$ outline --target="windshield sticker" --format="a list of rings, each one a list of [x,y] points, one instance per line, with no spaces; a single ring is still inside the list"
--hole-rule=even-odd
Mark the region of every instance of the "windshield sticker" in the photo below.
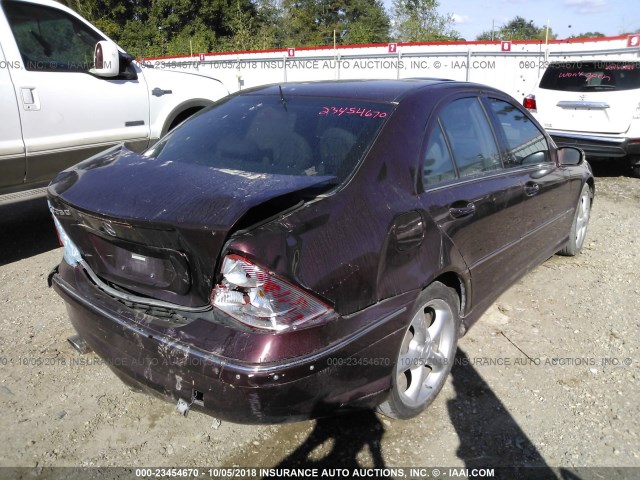
[[[581,72],[564,72],[558,74],[558,78],[581,77],[586,77],[586,81],[589,81],[593,79],[598,79],[607,81],[611,81],[611,77],[603,73],[595,73],[587,72],[589,73]]]
[[[385,118],[387,115],[387,113],[360,107],[347,107],[323,106],[321,111],[317,115],[335,115],[339,116],[346,115],[359,115],[360,117],[375,118]]]
[[[634,65],[630,64],[620,65],[614,64],[610,64],[612,65],[607,65],[604,70],[635,70],[635,69]]]

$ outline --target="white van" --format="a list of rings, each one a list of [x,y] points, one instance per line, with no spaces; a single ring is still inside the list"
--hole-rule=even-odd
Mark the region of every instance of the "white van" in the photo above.
[[[559,146],[574,146],[583,149],[589,159],[624,159],[630,161],[633,174],[640,177],[640,61],[613,61],[604,59],[550,63],[533,94],[524,98],[523,105],[533,113]]]
[[[103,33],[73,11],[57,2],[48,0],[0,0],[0,203],[8,203],[41,194],[57,172],[113,145],[124,142],[131,149],[141,151],[152,144],[173,127],[194,113],[229,93],[220,81],[205,76],[168,69],[146,68],[114,43]]]

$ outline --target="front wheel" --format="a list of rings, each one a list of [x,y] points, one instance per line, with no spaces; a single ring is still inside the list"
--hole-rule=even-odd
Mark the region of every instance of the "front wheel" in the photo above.
[[[590,217],[592,199],[591,196],[591,190],[588,184],[584,184],[579,199],[571,229],[568,244],[558,253],[568,256],[574,256],[580,253],[583,246]]]
[[[416,416],[432,403],[442,388],[452,367],[456,350],[460,320],[459,315],[459,297],[453,290],[438,282],[434,282],[420,294],[411,322],[405,333],[396,362],[392,387],[388,400],[378,407],[380,412],[392,418],[406,419]]]

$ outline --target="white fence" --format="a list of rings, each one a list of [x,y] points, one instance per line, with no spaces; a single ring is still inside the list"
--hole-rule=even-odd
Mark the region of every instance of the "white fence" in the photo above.
[[[589,59],[640,61],[640,34],[600,39],[542,42],[458,42],[423,44],[397,44],[362,46],[304,48],[274,51],[212,54],[201,54],[191,57],[144,59],[143,64],[159,68],[192,70],[221,80],[231,92],[264,84],[297,81],[376,78],[387,79],[422,77],[435,77],[484,83],[503,90],[519,100],[533,89],[549,61],[578,62]]]

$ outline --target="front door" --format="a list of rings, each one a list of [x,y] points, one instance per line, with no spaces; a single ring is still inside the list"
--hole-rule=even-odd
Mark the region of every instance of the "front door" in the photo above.
[[[0,111],[2,115],[0,131],[0,195],[5,188],[23,184],[26,170],[24,145],[20,125],[20,120],[17,101],[14,92],[14,88],[11,81],[10,72],[12,65],[7,62],[4,56],[2,48],[0,46]]]
[[[520,106],[504,99],[488,97],[486,103],[488,111],[494,114],[497,134],[502,137],[507,149],[505,153],[507,168],[521,172],[525,198],[523,205],[523,234],[522,245],[518,253],[522,258],[521,263],[526,264],[527,269],[536,265],[555,253],[569,230],[573,216],[573,201],[568,201],[568,193],[571,189],[564,188],[567,179],[564,171],[556,165],[550,153],[546,137],[530,119]]]
[[[9,60],[20,60],[20,67],[12,70],[15,95],[19,101],[19,110],[27,156],[26,179],[28,183],[50,180],[55,173],[111,145],[121,142],[145,142],[149,135],[149,110],[147,88],[142,75],[133,80],[110,80],[93,76],[87,72],[92,66],[94,45],[104,38],[85,21],[66,9],[8,0],[2,3],[9,25],[0,25],[2,29],[9,28],[16,44],[2,45]]]

